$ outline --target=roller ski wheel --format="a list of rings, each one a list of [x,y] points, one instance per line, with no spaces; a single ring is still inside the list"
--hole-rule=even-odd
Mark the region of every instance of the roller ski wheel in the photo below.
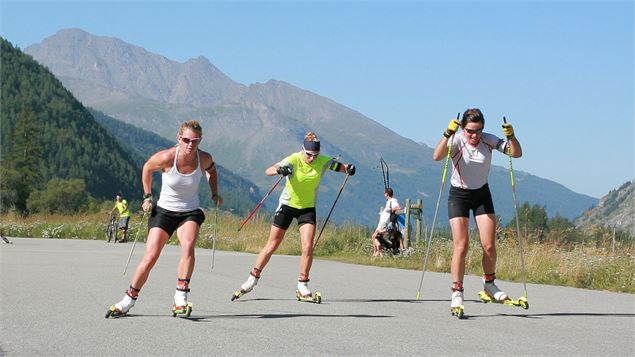
[[[187,302],[187,304],[183,306],[179,306],[173,305],[172,310],[172,314],[174,318],[178,315],[185,315],[185,317],[190,317],[191,314],[193,309],[193,305],[191,302]]]
[[[527,300],[524,296],[516,300],[510,298],[500,301],[495,299],[489,295],[485,291],[481,291],[477,294],[483,303],[496,303],[505,305],[512,306],[520,307],[526,310],[529,308],[529,304]]]
[[[451,312],[452,316],[456,316],[458,319],[462,319],[465,318],[464,315],[464,307],[465,306],[461,305],[456,307],[451,307]]]
[[[108,310],[105,315],[106,320],[107,319],[111,317],[113,318],[117,318],[122,317],[127,315],[127,313],[123,312],[122,311],[117,309],[113,304]]]
[[[243,292],[239,290],[240,291],[236,291],[233,295],[232,294],[231,301],[233,301],[238,299],[247,293],[245,292]]]
[[[309,302],[313,303],[320,304],[322,300],[321,293],[319,292],[315,292],[315,294],[309,295],[302,295],[297,289],[296,291],[296,297],[298,301]]]

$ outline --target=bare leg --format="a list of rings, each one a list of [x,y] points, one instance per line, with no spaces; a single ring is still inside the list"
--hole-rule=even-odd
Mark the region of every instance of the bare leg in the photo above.
[[[142,260],[139,264],[132,279],[131,284],[135,289],[141,289],[147,280],[149,274],[159,257],[163,248],[169,237],[163,229],[156,227],[150,229],[148,234],[144,256]]]
[[[495,240],[496,222],[494,214],[485,214],[474,217],[479,231],[480,240],[483,250],[482,265],[483,269],[483,273],[488,274],[496,273],[496,264],[497,254],[495,244]]]
[[[257,258],[255,267],[263,271],[265,266],[266,266],[274,252],[275,252],[281,243],[287,230],[285,230],[272,225],[270,230],[270,234],[267,242],[260,252]]]
[[[468,232],[469,226],[469,218],[465,217],[456,217],[449,220],[453,239],[453,253],[451,265],[451,273],[453,282],[462,282],[465,274],[465,259],[469,246],[469,236]]]
[[[195,245],[197,240],[200,227],[195,221],[185,221],[177,230],[177,234],[181,249],[181,255],[178,266],[178,278],[183,279],[190,279],[193,273],[195,262]]]
[[[315,232],[315,224],[302,224],[299,229],[301,238],[302,253],[300,261],[300,274],[304,274],[308,277],[312,265],[313,259],[313,244]]]

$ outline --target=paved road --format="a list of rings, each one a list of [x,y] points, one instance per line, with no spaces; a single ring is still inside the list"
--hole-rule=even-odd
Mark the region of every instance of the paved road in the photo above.
[[[414,300],[421,272],[362,266],[315,260],[311,288],[322,291],[324,299],[321,305],[297,302],[294,296],[298,257],[274,256],[255,291],[235,302],[230,302],[231,295],[246,277],[255,260],[255,255],[230,252],[217,252],[214,270],[210,270],[211,250],[199,250],[190,295],[195,307],[191,318],[173,318],[170,311],[176,280],[175,271],[180,249],[174,246],[166,247],[130,316],[118,319],[104,319],[108,306],[120,299],[142,254],[144,246],[138,244],[127,276],[121,276],[131,244],[114,245],[99,241],[28,239],[13,239],[14,245],[0,244],[0,325],[0,356],[90,356],[241,355],[281,356],[286,355],[408,356],[421,355],[518,356],[532,355],[563,356],[634,356],[635,295],[528,284],[530,310],[480,303],[476,295],[481,286],[478,277],[468,277],[465,283],[467,320],[458,320],[449,315],[449,278],[447,274],[427,273],[421,300]],[[501,281],[499,285],[512,294],[522,294],[522,285]]]

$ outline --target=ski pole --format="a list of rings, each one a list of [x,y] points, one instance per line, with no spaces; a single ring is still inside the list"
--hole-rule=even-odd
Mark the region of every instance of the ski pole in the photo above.
[[[255,213],[262,205],[264,202],[274,190],[278,185],[280,182],[284,177],[285,176],[280,176],[280,177],[271,188],[268,192],[262,199],[249,214],[246,218],[242,223],[238,229],[238,233],[242,229],[244,225],[248,222]]]
[[[418,301],[420,298],[420,293],[422,286],[427,265],[430,250],[432,241],[433,234],[436,223],[438,212],[443,191],[447,172],[450,159],[451,161],[452,144],[454,133],[450,138],[450,144],[447,155],[442,176],[441,185],[436,205],[435,212],[433,218],[430,234],[427,241],[427,247],[422,269],[422,273],[419,286],[417,291],[416,298]],[[457,115],[457,120],[459,120],[460,112]]]
[[[516,228],[519,247],[521,266],[521,274],[523,283],[524,291],[524,297],[527,298],[527,292],[525,272],[524,255],[523,245],[520,228],[517,201],[515,186],[515,181],[513,168],[512,161],[512,157],[511,150],[507,152],[509,160],[509,169],[511,184],[513,202],[515,214]],[[503,118],[504,124],[508,124],[507,123],[505,115]]]
[[[148,212],[144,212],[141,219],[141,220],[139,224],[139,227],[135,236],[127,261],[123,272],[123,276],[125,276],[127,269],[137,241],[139,233],[140,232],[143,225],[143,222]]]
[[[385,189],[389,187],[390,187],[389,178],[389,170],[388,165],[384,159],[382,158],[384,157],[380,157],[380,164],[381,166],[384,183],[384,187]]]
[[[327,216],[323,225],[314,244],[313,248],[315,249],[326,226],[332,213],[335,206],[350,176],[348,173],[347,173],[345,178],[332,205]]]
[[[215,257],[216,243],[217,236],[218,216],[218,205],[216,205],[214,215],[214,225],[213,229],[212,248],[212,255],[211,268],[213,271],[215,261]]]

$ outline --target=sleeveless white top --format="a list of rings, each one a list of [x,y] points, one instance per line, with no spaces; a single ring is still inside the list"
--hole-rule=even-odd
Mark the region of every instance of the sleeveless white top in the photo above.
[[[177,168],[177,161],[179,150],[177,145],[173,166],[168,172],[162,172],[162,185],[159,199],[157,205],[162,208],[170,211],[179,212],[183,212],[192,211],[200,208],[200,204],[198,194],[198,190],[202,175],[202,171],[200,167],[200,160],[198,150],[197,151],[197,165],[196,170],[189,174],[181,174]]]

